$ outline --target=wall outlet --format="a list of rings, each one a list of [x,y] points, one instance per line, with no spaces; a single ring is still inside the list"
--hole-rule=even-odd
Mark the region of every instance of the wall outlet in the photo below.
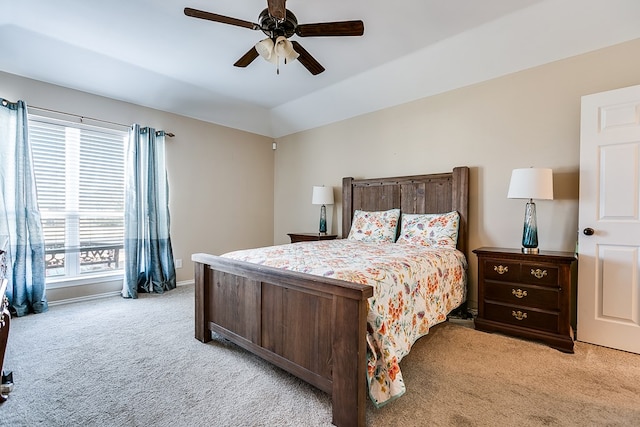
[[[175,259],[174,261],[174,265],[176,269],[182,268],[182,259]]]

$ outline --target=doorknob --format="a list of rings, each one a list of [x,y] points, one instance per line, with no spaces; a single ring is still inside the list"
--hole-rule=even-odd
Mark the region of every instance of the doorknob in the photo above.
[[[583,230],[583,234],[587,236],[590,236],[594,234],[594,229],[589,227],[588,227]]]

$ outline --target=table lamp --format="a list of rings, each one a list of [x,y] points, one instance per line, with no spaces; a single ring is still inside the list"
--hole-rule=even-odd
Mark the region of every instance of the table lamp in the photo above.
[[[312,200],[312,204],[317,205],[321,205],[320,218],[319,230],[319,234],[323,235],[327,234],[326,207],[326,205],[330,205],[334,203],[333,191],[333,187],[315,186],[313,188]]]
[[[538,240],[537,231],[536,208],[533,199],[544,200],[553,200],[553,176],[552,169],[548,168],[523,168],[519,169],[513,169],[508,192],[508,198],[524,199],[528,199],[525,209],[524,225],[522,239],[522,253],[538,253]]]

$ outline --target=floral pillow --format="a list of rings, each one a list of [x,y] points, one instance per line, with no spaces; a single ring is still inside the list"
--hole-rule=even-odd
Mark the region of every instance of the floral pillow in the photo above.
[[[386,211],[367,211],[355,210],[350,231],[347,239],[366,242],[395,242],[398,223],[400,216],[400,209],[393,209]]]
[[[456,248],[457,244],[459,224],[460,217],[457,211],[447,212],[449,213],[437,214],[402,214],[401,231],[396,243],[411,244],[438,247],[447,247]]]

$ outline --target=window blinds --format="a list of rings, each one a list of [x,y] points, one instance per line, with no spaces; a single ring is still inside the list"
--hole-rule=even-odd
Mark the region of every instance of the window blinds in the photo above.
[[[127,132],[88,126],[31,115],[29,122],[29,137],[31,142],[38,197],[47,249],[64,248],[73,251],[82,248],[109,245],[122,245],[124,237],[124,154]]]

